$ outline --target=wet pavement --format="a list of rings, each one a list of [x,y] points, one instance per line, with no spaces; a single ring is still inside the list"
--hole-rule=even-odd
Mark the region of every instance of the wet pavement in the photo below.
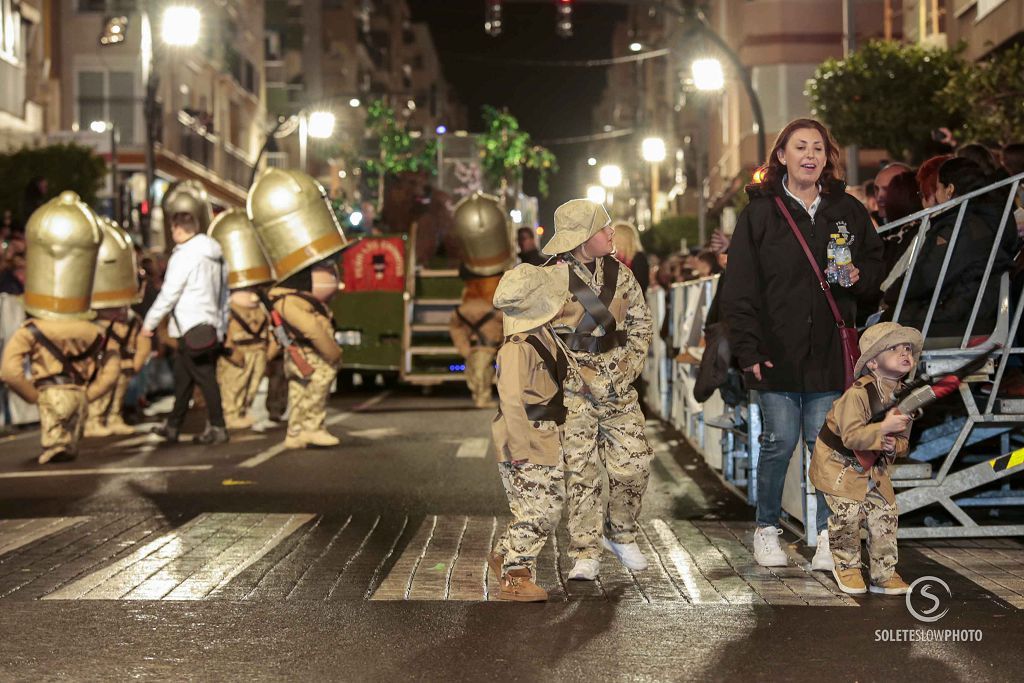
[[[913,617],[902,597],[842,595],[828,575],[808,569],[809,550],[787,535],[791,566],[768,570],[754,564],[750,542],[752,511],[729,491],[677,435],[652,422],[648,432],[657,453],[639,541],[652,561],[647,571],[630,573],[606,553],[599,583],[566,581],[565,526],[540,556],[539,581],[552,592],[549,604],[498,603],[484,557],[508,513],[488,446],[489,412],[472,410],[464,392],[449,387],[425,395],[416,389],[366,390],[333,401],[329,428],[343,440],[338,449],[283,451],[283,430],[238,433],[226,447],[158,446],[146,435],[89,441],[78,461],[46,468],[34,465],[35,432],[0,439],[0,666],[4,679],[399,680],[711,680],[1016,679],[1024,602],[1024,544],[1008,539],[901,542],[900,573],[909,580],[932,575],[947,583],[950,595],[932,585],[945,616],[930,624]],[[912,603],[921,613],[932,607],[925,595]]]

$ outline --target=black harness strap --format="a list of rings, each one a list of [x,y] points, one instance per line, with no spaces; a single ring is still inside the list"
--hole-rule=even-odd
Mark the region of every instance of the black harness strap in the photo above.
[[[603,258],[601,264],[603,277],[600,296],[578,275],[574,268],[569,269],[569,290],[585,309],[585,314],[574,332],[561,336],[571,350],[593,353],[602,353],[624,345],[626,341],[626,332],[617,330],[617,322],[608,308],[615,296],[620,265],[616,258]],[[592,335],[599,325],[604,329],[605,334],[601,336]]]
[[[108,339],[114,340],[117,344],[119,352],[124,352],[126,344],[132,336],[136,329],[141,323],[141,319],[133,316],[128,323],[128,328],[123,337],[119,336],[114,330],[114,323],[112,322],[108,328],[106,335]]]
[[[856,456],[855,452],[845,446],[840,436],[834,433],[826,422],[821,428],[819,432],[818,437],[825,445],[849,459],[856,461]],[[878,391],[870,385],[874,384],[874,378],[866,378],[862,383],[868,394],[869,411],[872,416],[882,410],[884,406]]]
[[[564,382],[568,372],[568,361],[564,353],[558,348],[557,359],[536,335],[531,334],[525,337],[524,341],[530,344],[540,357],[557,388],[556,393],[547,403],[529,405],[525,406],[527,417],[531,420],[553,421],[560,425],[566,421],[567,410],[564,404]]]
[[[456,307],[455,313],[459,320],[471,329],[471,337],[475,338],[478,346],[496,347],[500,344],[491,341],[482,333],[482,327],[488,322],[495,317],[497,311],[493,308],[476,322],[472,322],[464,316],[460,309]]]
[[[257,342],[261,341],[261,337],[266,328],[268,323],[265,316],[257,330],[254,331],[240,315],[231,307],[229,311],[230,316],[240,325],[245,333],[248,334],[251,339]]]
[[[70,378],[75,384],[82,385],[86,384],[87,380],[73,364],[79,362],[90,358],[94,359],[102,349],[105,343],[105,335],[97,335],[89,346],[80,353],[68,356],[41,331],[33,322],[29,322],[26,326],[38,343],[44,347],[62,366],[62,375]]]
[[[305,292],[295,291],[269,298],[272,305],[278,301],[286,298],[292,296],[302,299],[314,307],[321,315],[330,318],[329,311],[325,305],[313,296]],[[306,347],[312,347],[312,342],[288,322],[282,314],[281,316],[282,324],[288,334],[296,344]]]

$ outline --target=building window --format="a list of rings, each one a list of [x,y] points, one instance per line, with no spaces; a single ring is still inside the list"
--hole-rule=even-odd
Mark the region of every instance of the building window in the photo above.
[[[13,0],[0,0],[0,56],[13,63],[22,63],[24,56],[22,42],[22,36],[21,17],[20,13],[15,11]]]
[[[121,140],[127,143],[135,142],[136,114],[139,106],[135,94],[135,73],[128,71],[80,71],[77,75],[77,118],[80,128],[87,130],[92,121],[111,121],[117,126]]]

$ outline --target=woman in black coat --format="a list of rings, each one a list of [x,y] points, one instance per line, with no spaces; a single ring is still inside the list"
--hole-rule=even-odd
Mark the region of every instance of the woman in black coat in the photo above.
[[[939,298],[927,333],[929,337],[963,337],[980,288],[992,247],[999,228],[1006,199],[1006,191],[1000,190],[969,200],[955,247],[940,289]],[[898,322],[919,329],[923,327],[959,213],[959,205],[935,217],[924,238]],[[1019,248],[1019,237],[1011,214],[1003,231],[972,333],[978,335],[990,333],[996,326],[1000,276],[1012,268],[1014,258]],[[941,204],[978,189],[992,182],[992,177],[972,160],[958,157],[947,161],[940,167],[936,198]],[[902,281],[893,285],[890,299],[896,301]]]
[[[877,290],[883,277],[882,258],[883,245],[864,206],[846,191],[839,174],[837,146],[824,125],[812,119],[797,119],[783,128],[770,154],[764,182],[746,188],[751,200],[738,219],[729,251],[728,273],[723,283],[722,312],[730,327],[729,339],[750,389],[758,390],[763,426],[757,472],[757,529],[754,536],[755,559],[764,566],[787,565],[787,558],[778,541],[782,494],[788,465],[801,434],[811,451],[828,409],[845,388],[843,352],[837,325],[813,270],[775,199],[781,197],[823,272],[827,267],[827,246],[832,233],[847,234],[853,256],[852,287],[830,287],[847,327],[855,324],[858,295]],[[829,512],[820,493],[817,513],[818,547],[813,564],[815,569],[832,569],[826,526]]]

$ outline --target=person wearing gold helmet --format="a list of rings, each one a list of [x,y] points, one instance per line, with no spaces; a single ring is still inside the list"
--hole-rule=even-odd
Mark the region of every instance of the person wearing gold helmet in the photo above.
[[[169,443],[176,443],[196,385],[201,390],[208,415],[207,428],[192,440],[197,444],[217,444],[229,441],[224,418],[219,387],[216,380],[216,364],[226,327],[227,290],[223,254],[219,244],[206,234],[210,224],[210,207],[204,187],[195,181],[182,181],[170,187],[162,200],[164,218],[171,226],[171,236],[176,245],[168,261],[161,290],[146,315],[140,334],[152,338],[164,318],[169,317],[168,330],[171,337],[179,340],[173,363],[175,398],[173,408],[162,426],[155,428],[154,433]]]
[[[102,234],[95,215],[76,193],[68,191],[42,205],[30,216],[27,226],[27,257],[24,301],[26,313],[31,316],[7,341],[0,364],[0,379],[15,393],[28,402],[38,404],[42,452],[37,460],[41,464],[75,459],[83,432],[89,403],[112,390],[121,371],[117,352],[104,356],[104,331],[91,321],[90,300]],[[29,377],[24,372],[26,360],[30,366]]]
[[[100,217],[99,222],[103,237],[99,252],[92,294],[92,307],[97,315],[97,323],[105,330],[106,352],[120,357],[121,371],[113,391],[96,400],[90,402],[88,419],[85,428],[85,437],[98,437],[133,434],[135,430],[124,421],[122,413],[125,394],[131,377],[142,369],[151,351],[150,338],[144,338],[138,343],[142,319],[129,307],[141,300],[141,291],[134,247],[130,235],[108,218]]]
[[[497,406],[492,397],[495,358],[502,340],[502,313],[492,303],[495,290],[504,272],[514,264],[515,255],[511,239],[510,225],[498,198],[477,192],[460,201],[454,211],[455,235],[460,245],[463,262],[459,272],[466,282],[462,294],[462,300],[452,313],[449,324],[449,333],[455,347],[465,360],[465,378],[476,408],[491,408]]]
[[[260,288],[273,281],[272,271],[244,209],[232,209],[218,215],[210,226],[209,234],[221,245],[228,266],[229,316],[223,355],[218,359],[217,378],[220,389],[227,429],[245,429],[253,426],[253,418],[250,411],[269,359],[277,353],[277,345],[271,332],[269,312],[261,305]]]
[[[247,197],[247,211],[277,279],[277,283],[269,292],[273,325],[282,332],[285,374],[288,380],[289,419],[284,446],[289,449],[336,446],[341,442],[325,428],[327,398],[342,361],[342,350],[335,340],[332,314],[326,304],[338,289],[339,277],[335,257],[348,243],[328,202],[323,187],[307,174],[295,170],[267,169],[257,178]]]
[[[564,452],[568,502],[569,554],[576,560],[569,579],[596,580],[603,547],[612,551],[627,568],[634,571],[646,569],[647,561],[636,542],[636,521],[649,478],[653,452],[644,434],[645,422],[632,384],[642,371],[653,335],[652,316],[642,291],[631,271],[614,258],[614,228],[603,205],[584,199],[576,199],[559,206],[554,213],[555,234],[542,251],[569,264],[569,287],[572,297],[552,323],[579,365],[579,374],[571,374],[566,383],[566,404],[569,411],[565,429]],[[607,506],[602,499],[602,467],[610,480]]]

